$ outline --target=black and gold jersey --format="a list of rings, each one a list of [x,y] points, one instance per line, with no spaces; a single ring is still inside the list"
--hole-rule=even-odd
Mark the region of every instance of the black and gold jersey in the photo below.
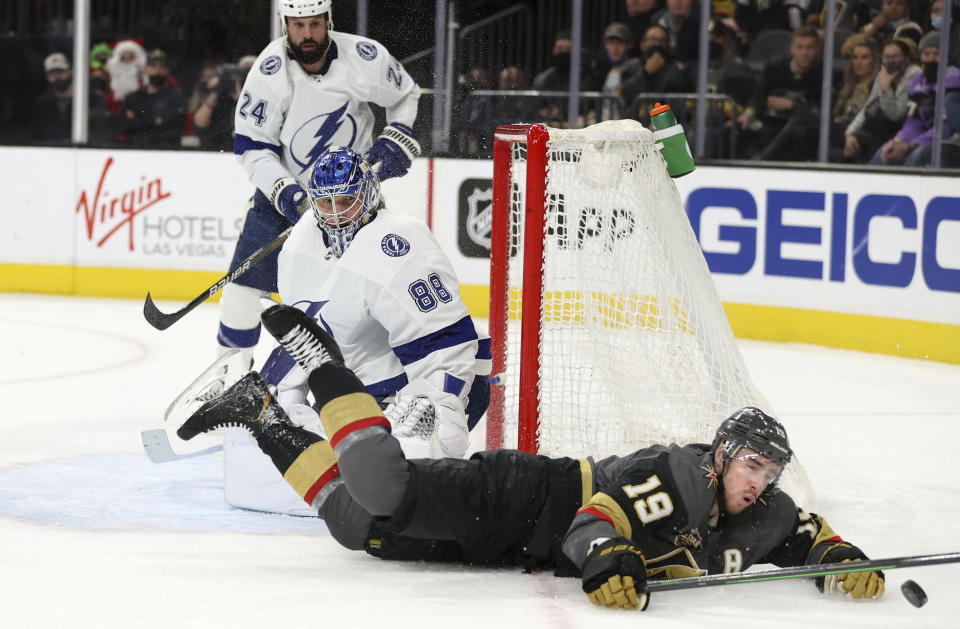
[[[646,558],[649,577],[671,578],[740,571],[756,563],[774,563],[778,565],[806,564],[814,544],[830,539],[839,540],[821,518],[800,512],[789,495],[780,491],[764,497],[738,515],[726,514],[710,519],[717,497],[717,477],[710,465],[711,453],[706,445],[693,444],[686,446],[656,446],[640,450],[624,457],[613,457],[597,462],[594,467],[598,490],[575,517],[563,542],[564,553],[581,567],[593,539],[618,536],[629,538],[641,548]]]

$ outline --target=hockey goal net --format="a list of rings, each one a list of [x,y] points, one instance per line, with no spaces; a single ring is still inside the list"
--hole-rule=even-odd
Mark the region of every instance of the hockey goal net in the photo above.
[[[487,447],[511,447],[551,455],[620,455],[654,443],[709,443],[721,421],[746,404],[771,409],[748,375],[699,246],[663,160],[655,148],[652,134],[635,121],[615,121],[577,130],[559,130],[540,125],[502,125],[495,136],[491,277],[490,331],[493,342],[493,373],[498,384],[492,388],[487,423]]]

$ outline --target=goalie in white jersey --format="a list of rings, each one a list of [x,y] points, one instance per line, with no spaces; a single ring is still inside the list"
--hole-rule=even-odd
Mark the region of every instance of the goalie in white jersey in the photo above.
[[[280,253],[278,281],[281,300],[306,312],[338,340],[346,364],[353,368],[369,393],[386,405],[385,413],[407,457],[463,457],[468,446],[469,432],[485,411],[489,395],[490,346],[488,337],[480,337],[460,296],[456,273],[427,226],[418,219],[384,210],[377,174],[354,149],[334,146],[318,158],[309,190],[313,210],[299,221]],[[235,430],[225,440],[225,493],[229,504],[263,510],[313,515],[244,431]],[[278,348],[260,371],[264,381],[277,387],[277,400],[294,420],[309,427],[319,425],[319,419],[310,405],[306,375],[287,353]]]
[[[305,191],[314,162],[331,145],[349,146],[366,156],[369,164],[379,163],[381,180],[404,175],[421,151],[413,129],[420,90],[398,61],[377,41],[333,30],[331,0],[282,0],[278,3],[285,36],[271,42],[260,54],[245,80],[235,114],[235,153],[256,189],[247,207],[244,224],[230,267],[234,268],[297,221],[309,205]],[[260,334],[260,298],[276,290],[277,254],[275,250],[223,290],[218,341],[221,350],[240,349],[249,366]],[[374,143],[372,138],[374,119],[369,102],[385,108],[387,125]]]

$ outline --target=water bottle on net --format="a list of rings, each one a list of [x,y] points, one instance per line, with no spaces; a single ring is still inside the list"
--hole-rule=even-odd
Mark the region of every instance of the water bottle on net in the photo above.
[[[658,104],[649,112],[653,123],[655,140],[667,165],[668,173],[673,179],[687,174],[695,170],[695,163],[684,133],[683,127],[677,121],[669,105]]]

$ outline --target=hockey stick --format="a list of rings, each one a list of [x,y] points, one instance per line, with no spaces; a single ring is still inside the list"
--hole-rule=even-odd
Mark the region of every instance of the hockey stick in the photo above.
[[[255,264],[281,245],[287,239],[293,227],[289,227],[275,238],[256,251],[188,304],[176,312],[167,314],[160,311],[155,305],[149,292],[146,297],[143,312],[145,319],[154,327],[159,330],[165,330],[199,305],[220,291],[229,283],[235,280]]]
[[[853,562],[840,562],[816,565],[797,566],[752,572],[709,575],[705,576],[658,580],[651,580],[646,584],[645,591],[650,592],[666,591],[735,584],[821,576],[902,568],[934,565],[960,562],[960,552],[942,554],[909,556],[883,559],[862,560]]]
[[[150,429],[141,432],[142,441],[146,454],[153,463],[163,463],[201,456],[221,451],[223,450],[223,445],[218,445],[194,452],[179,455],[174,452],[171,446],[165,430],[161,429]]]

